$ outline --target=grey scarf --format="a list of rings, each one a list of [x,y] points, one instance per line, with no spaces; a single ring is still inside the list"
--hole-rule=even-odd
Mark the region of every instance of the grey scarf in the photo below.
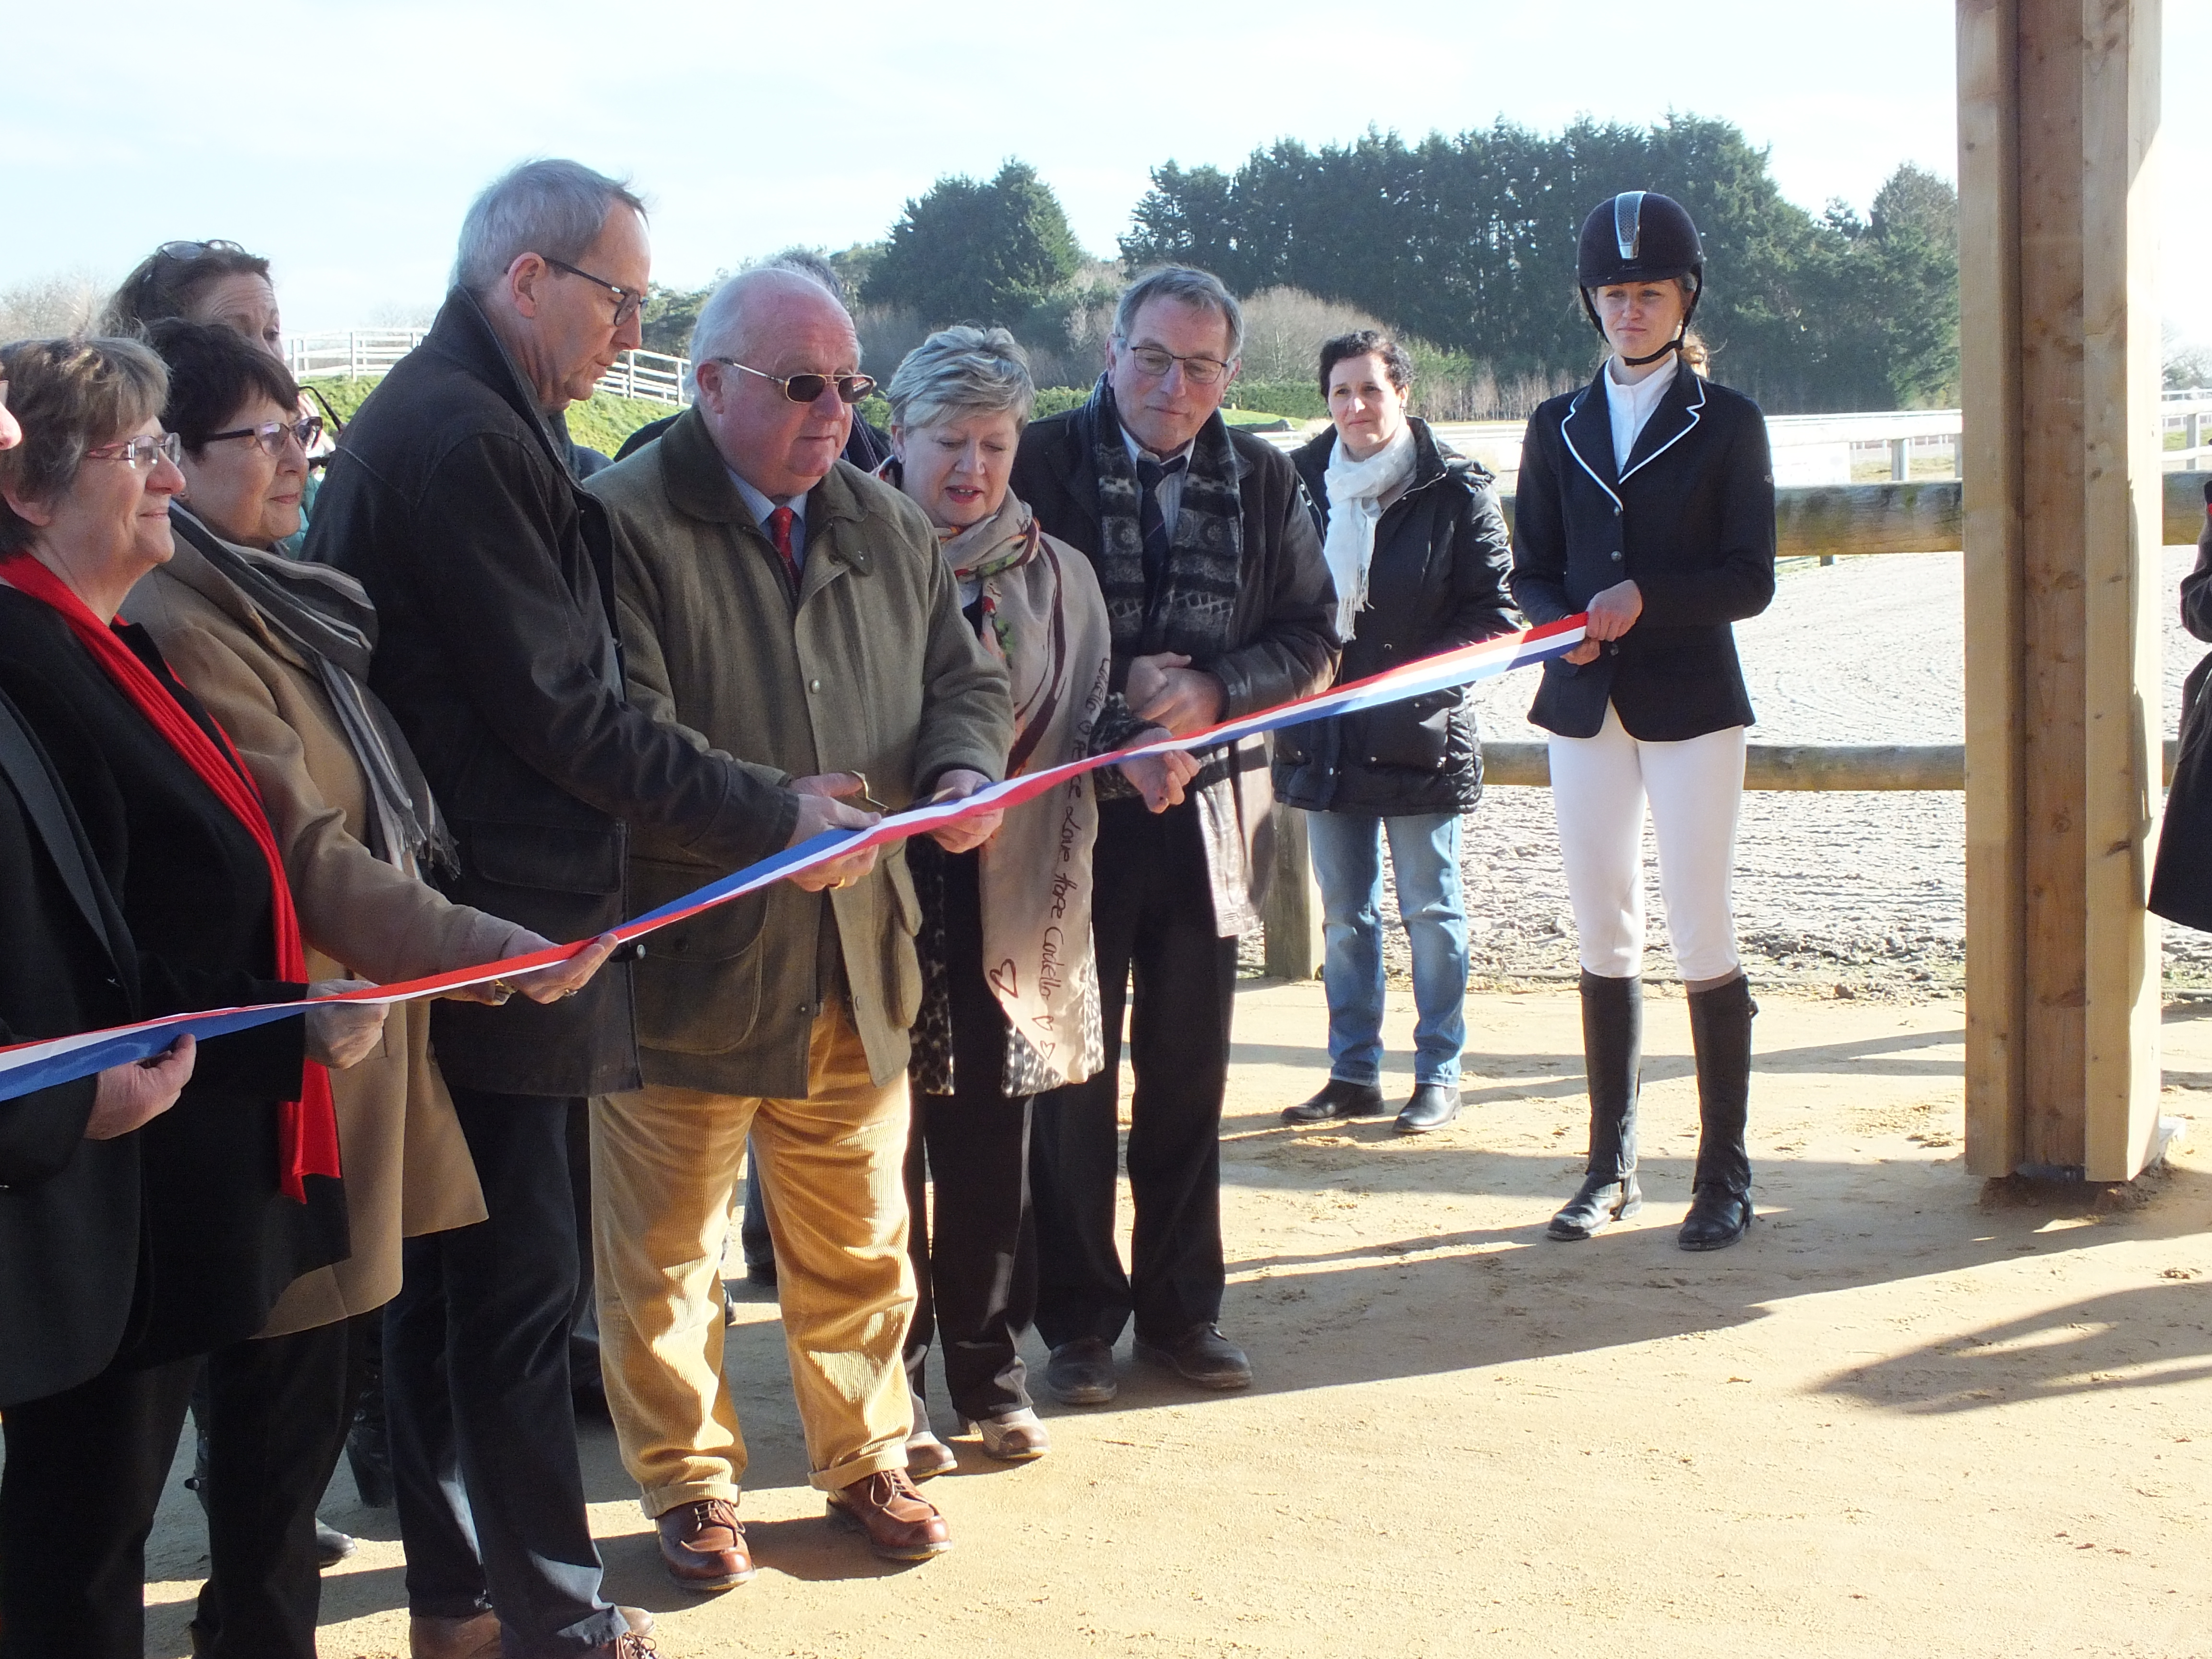
[[[181,504],[171,504],[172,527],[242,593],[275,636],[313,668],[338,719],[343,733],[367,781],[371,821],[362,838],[377,857],[413,874],[428,866],[449,872],[459,870],[455,848],[422,772],[390,712],[365,684],[377,632],[374,609],[358,581],[331,567],[304,563],[227,541]]]

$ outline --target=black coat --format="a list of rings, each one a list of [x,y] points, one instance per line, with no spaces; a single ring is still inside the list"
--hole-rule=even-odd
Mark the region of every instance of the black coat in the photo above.
[[[1220,678],[1227,693],[1223,718],[1240,717],[1310,692],[1332,672],[1338,649],[1334,630],[1334,601],[1313,522],[1295,470],[1288,459],[1264,441],[1230,428],[1228,435],[1237,459],[1243,530],[1241,580],[1226,631],[1227,647],[1215,659],[1194,665]],[[1096,559],[1103,540],[1093,447],[1095,423],[1088,404],[1031,423],[1024,433],[1012,473],[1011,489],[1031,508],[1042,529]],[[1124,690],[1130,658],[1118,640],[1113,645],[1110,690]]]
[[[422,344],[391,371],[347,428],[316,502],[305,556],[348,570],[364,583],[380,618],[370,682],[395,714],[453,825],[462,869],[445,887],[454,900],[516,921],[562,943],[588,937],[623,919],[628,820],[733,869],[783,847],[796,823],[797,799],[629,705],[615,629],[611,538],[603,505],[582,489],[512,361],[471,295],[454,289]],[[520,1094],[586,1095],[638,1086],[629,969],[617,964],[575,997],[544,1006],[518,998],[501,1008],[443,1000],[433,1011],[433,1040],[446,1078],[458,1086]]]
[[[1512,592],[1531,623],[1541,625],[1582,611],[1594,594],[1626,579],[1636,580],[1644,605],[1636,625],[1586,665],[1547,661],[1529,720],[1566,737],[1595,737],[1611,702],[1630,735],[1646,741],[1679,741],[1754,720],[1729,624],[1762,613],[1774,595],[1775,522],[1772,471],[1764,418],[1754,402],[1681,366],[1638,438],[1625,470],[1614,467],[1609,408],[1601,380],[1542,404],[1528,423],[1516,491]]]
[[[137,949],[144,1013],[298,998],[305,987],[276,981],[271,885],[256,841],[92,658],[54,610],[12,589],[0,588],[0,686],[45,749]],[[283,1197],[277,1183],[277,1103],[301,1091],[304,1024],[291,1018],[203,1042],[192,1079],[175,1106],[132,1136],[143,1161],[142,1218],[149,1273],[139,1285],[123,1353],[131,1363],[153,1364],[251,1337],[292,1279],[349,1252],[341,1183],[310,1175],[305,1205]],[[204,730],[216,730],[196,699],[174,679],[142,628],[125,626],[121,635]]]
[[[100,1373],[122,1343],[137,1284],[140,1237],[139,1133],[93,1142],[83,1139],[96,1085],[89,1077],[0,1103],[0,1408],[58,1392]],[[131,1021],[139,1013],[135,945],[46,756],[3,695],[0,696],[0,1043],[27,1042]]]
[[[1488,471],[1437,441],[1425,422],[1413,419],[1416,462],[1407,489],[1383,513],[1377,525],[1366,600],[1342,655],[1337,684],[1362,679],[1430,655],[1514,631],[1519,625],[1507,584],[1510,559],[1508,533]],[[1462,813],[1475,806],[1481,790],[1479,726],[1464,687],[1284,729],[1276,735],[1273,777],[1278,800],[1301,808],[1386,816]],[[1338,439],[1332,427],[1294,453],[1293,459],[1325,533],[1328,507],[1325,472]]]
[[[2208,681],[2212,681],[2212,654],[2198,661],[2184,683],[2181,716],[2181,750],[2166,804],[2148,907],[2166,919],[2203,931],[2212,931],[2212,697],[2208,697]],[[2207,523],[2200,533],[2197,566],[2180,585],[2181,617],[2185,629],[2198,640],[2212,641],[2212,482],[2206,483]]]

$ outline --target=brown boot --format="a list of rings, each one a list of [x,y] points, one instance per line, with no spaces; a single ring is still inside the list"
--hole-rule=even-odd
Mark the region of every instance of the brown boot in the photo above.
[[[412,1616],[410,1620],[409,1647],[410,1659],[500,1659],[501,1626],[496,1613],[488,1610],[465,1618]]]
[[[866,1534],[874,1554],[884,1559],[919,1562],[951,1549],[949,1529],[939,1510],[921,1495],[904,1469],[880,1471],[827,1495],[828,1512],[830,1520]]]
[[[660,1554],[672,1578],[683,1589],[702,1592],[720,1591],[747,1583],[756,1575],[735,1506],[726,1500],[714,1499],[682,1504],[656,1518]]]

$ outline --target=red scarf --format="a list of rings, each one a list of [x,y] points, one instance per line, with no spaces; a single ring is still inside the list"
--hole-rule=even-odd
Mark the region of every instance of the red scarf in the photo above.
[[[71,589],[27,550],[0,557],[0,578],[58,611],[96,662],[254,839],[265,860],[271,890],[277,979],[305,984],[308,976],[295,908],[276,839],[258,792],[221,726],[210,719],[222,743],[220,749],[111,626],[104,626]],[[278,1120],[279,1176],[285,1195],[303,1202],[305,1175],[339,1176],[339,1156],[335,1116],[326,1068],[312,1061],[305,1063],[300,1098],[280,1103]]]

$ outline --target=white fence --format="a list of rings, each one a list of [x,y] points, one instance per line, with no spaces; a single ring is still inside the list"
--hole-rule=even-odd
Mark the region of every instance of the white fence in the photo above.
[[[1857,471],[1870,463],[1881,465],[1891,481],[1910,480],[1917,460],[1936,459],[1940,476],[1957,477],[1961,415],[1956,409],[1767,417],[1778,487],[1812,487],[1852,483]],[[2212,471],[2212,389],[2164,393],[2160,414],[2161,434],[2180,432],[2183,447],[2163,452],[2166,469]],[[1491,469],[1509,491],[1517,471],[1525,423],[1519,421],[1437,423],[1438,436]],[[1304,441],[1304,432],[1267,434],[1278,446],[1287,449]]]
[[[295,377],[303,380],[315,377],[374,378],[383,374],[423,339],[427,331],[419,329],[364,329],[289,337],[286,342],[288,362]],[[599,383],[599,389],[613,395],[678,405],[690,401],[684,386],[688,359],[641,350],[624,353]]]

